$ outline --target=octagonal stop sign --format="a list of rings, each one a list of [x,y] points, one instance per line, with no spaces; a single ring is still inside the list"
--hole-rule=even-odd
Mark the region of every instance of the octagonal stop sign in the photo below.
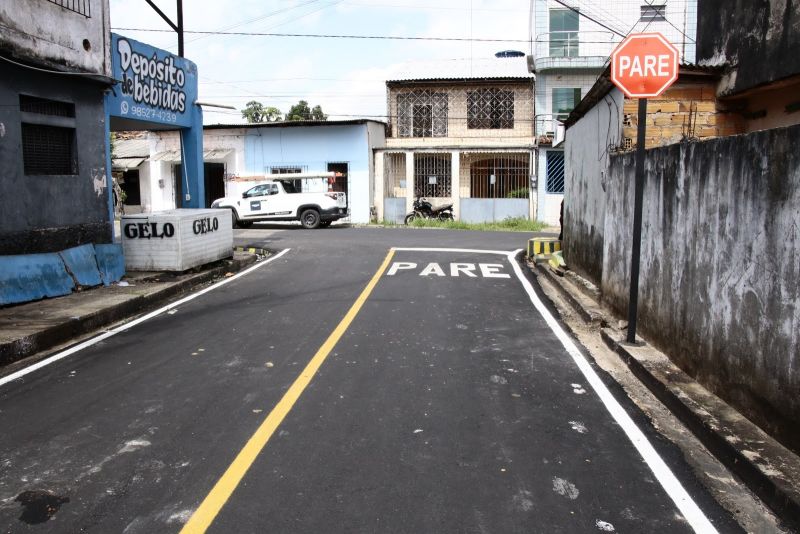
[[[631,35],[624,39],[611,54],[611,79],[629,98],[650,98],[658,96],[677,80],[678,74],[679,52],[661,33],[642,33]]]

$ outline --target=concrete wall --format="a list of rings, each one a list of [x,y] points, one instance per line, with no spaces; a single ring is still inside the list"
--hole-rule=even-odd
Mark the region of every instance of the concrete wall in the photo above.
[[[666,351],[684,370],[797,451],[800,447],[800,306],[800,186],[800,126],[648,150],[644,200],[639,317],[640,333]],[[621,313],[627,308],[634,177],[634,153],[611,157],[609,184],[606,190],[605,240],[601,287],[603,298]]]
[[[734,68],[721,88],[721,95],[734,94],[765,84],[800,74],[800,18],[800,7],[797,0],[760,0],[756,1],[698,0],[698,63],[708,65],[727,65]]]
[[[0,0],[0,49],[14,57],[47,65],[60,70],[74,70],[110,76],[110,57],[108,53],[110,32],[108,0],[93,0],[73,2],[77,9],[85,12],[79,13],[47,1]]]
[[[565,164],[564,231],[563,244],[564,256],[570,267],[596,284],[600,284],[602,277],[605,213],[605,196],[608,185],[608,166],[611,154],[609,146],[619,146],[621,139],[622,117],[619,111],[623,106],[623,93],[615,88],[607,95],[580,120],[568,129],[565,144]]]
[[[104,86],[75,76],[50,75],[0,62],[0,102],[10,105],[0,106],[0,254],[24,254],[56,251],[88,243],[108,243],[112,239],[109,215],[106,168],[106,142],[103,100]],[[24,173],[21,131],[21,124],[24,120],[43,119],[73,125],[75,130],[78,173],[74,175],[42,176],[29,176]],[[75,119],[45,115],[38,117],[25,117],[35,114],[21,112],[19,106],[19,93],[75,104]]]

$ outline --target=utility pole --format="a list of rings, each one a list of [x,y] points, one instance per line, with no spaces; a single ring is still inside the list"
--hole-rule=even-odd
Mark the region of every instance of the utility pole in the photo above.
[[[177,18],[177,22],[173,22],[154,2],[153,0],[145,0],[160,17],[177,33],[178,39],[178,53],[179,57],[184,57],[184,32],[182,0],[176,0]]]

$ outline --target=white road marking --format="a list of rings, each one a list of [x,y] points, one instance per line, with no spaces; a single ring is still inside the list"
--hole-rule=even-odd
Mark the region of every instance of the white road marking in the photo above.
[[[575,343],[559,324],[534,291],[530,283],[525,277],[515,259],[520,250],[507,253],[508,260],[534,306],[565,348],[614,419],[618,423],[651,470],[659,482],[695,532],[706,534],[717,533],[716,529],[672,472],[646,437],[610,392],[580,351]]]
[[[468,253],[477,253],[496,254],[506,256],[508,257],[509,251],[486,250],[476,249],[445,248],[434,248],[412,247],[392,247],[392,250],[399,251],[435,252],[445,252]]]
[[[0,386],[19,379],[35,371],[87,348],[150,319],[190,301],[213,290],[223,286],[260,268],[280,258],[291,250],[287,248],[266,260],[262,261],[243,271],[199,291],[138,318],[81,343],[4,377],[0,378]]]
[[[603,403],[613,419],[617,422],[683,516],[696,533],[713,534],[718,532],[710,521],[682,485],[643,433],[613,396],[580,351],[575,343],[559,324],[536,294],[530,283],[525,277],[516,261],[516,255],[522,250],[508,251],[444,248],[396,248],[395,251],[430,252],[445,252],[499,254],[506,256],[516,275],[536,309],[559,340]]]

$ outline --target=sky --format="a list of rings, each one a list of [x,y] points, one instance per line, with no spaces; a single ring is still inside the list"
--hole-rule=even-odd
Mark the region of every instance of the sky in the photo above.
[[[286,111],[300,100],[307,100],[310,106],[320,105],[330,119],[373,118],[381,120],[386,113],[385,81],[408,71],[420,62],[491,58],[500,50],[529,51],[529,0],[253,0],[183,0],[185,30],[454,38],[467,39],[459,42],[446,41],[372,40],[359,39],[186,34],[184,56],[198,64],[200,101],[234,106],[240,111],[251,99]],[[144,0],[110,0],[111,31],[177,53],[177,35],[173,32],[137,31],[123,28],[168,30],[168,26]],[[240,112],[204,107],[204,123],[234,124],[244,122]],[[175,21],[175,0],[154,0],[164,12]],[[508,39],[508,42],[480,42],[473,39]]]

